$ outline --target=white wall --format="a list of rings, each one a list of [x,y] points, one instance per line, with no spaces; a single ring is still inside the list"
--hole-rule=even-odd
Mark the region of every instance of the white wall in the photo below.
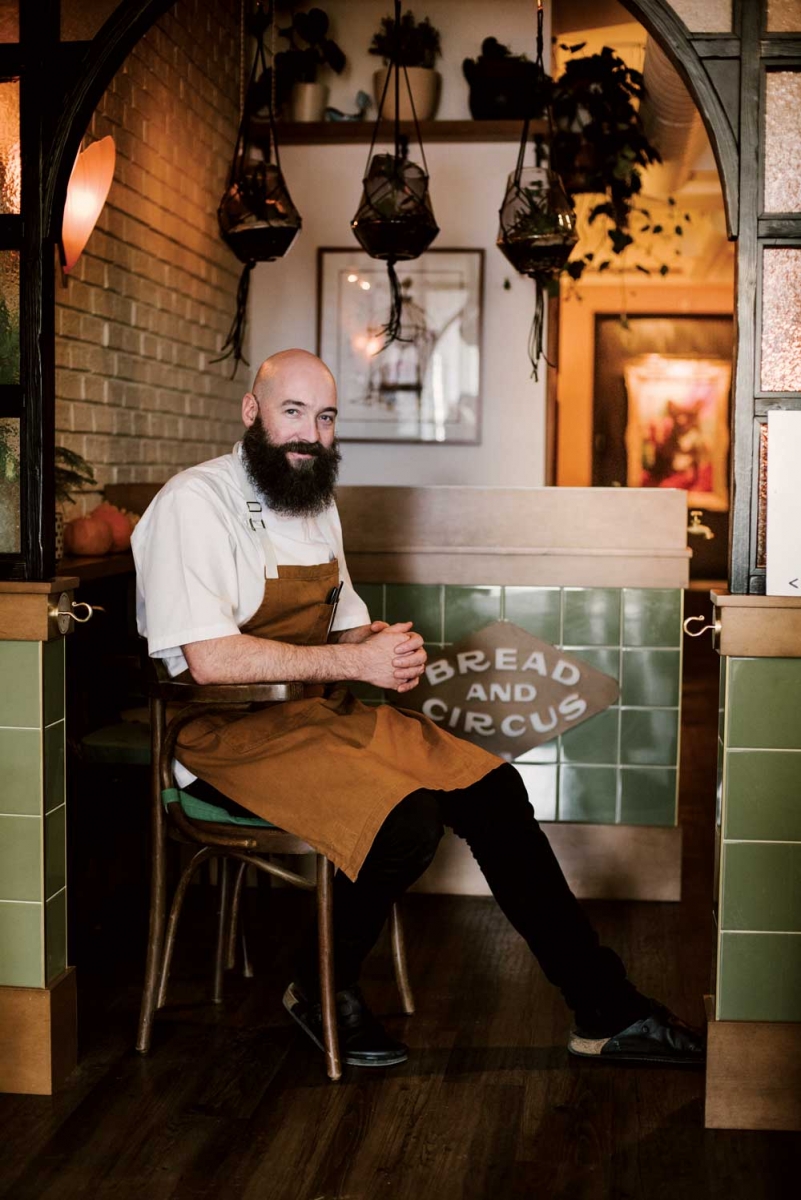
[[[506,179],[516,160],[515,144],[437,144],[426,146],[434,209],[441,231],[434,245],[439,248],[485,248],[485,280],[482,379],[482,440],[479,446],[404,445],[351,443],[343,446],[343,484],[443,484],[540,486],[544,479],[544,368],[537,384],[532,378],[526,349],[534,302],[534,284],[516,275],[494,244]],[[368,146],[287,147],[280,153],[285,178],[305,223],[296,244],[285,260],[256,267],[252,280],[249,359],[254,366],[272,352],[293,346],[316,350],[316,265],[318,247],[349,247],[357,245],[348,225],[358,206]],[[413,8],[419,18],[428,14],[443,34],[443,91],[439,117],[467,118],[467,87],[461,75],[462,57],[477,54],[483,37],[491,34],[534,57],[535,4],[506,0],[489,6],[479,0],[440,0]],[[371,73],[380,62],[365,53],[380,16],[392,8],[385,0],[334,0],[323,7],[332,15],[333,31],[351,61],[347,76],[332,88],[331,103],[349,109],[358,86],[368,90]]]

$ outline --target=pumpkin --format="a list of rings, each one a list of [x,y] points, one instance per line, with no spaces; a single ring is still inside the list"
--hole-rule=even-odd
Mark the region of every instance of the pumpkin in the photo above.
[[[65,547],[68,553],[78,556],[99,556],[107,553],[112,549],[113,536],[111,526],[103,519],[92,516],[75,518],[65,525],[64,534]]]
[[[132,530],[131,522],[128,513],[107,502],[103,502],[89,515],[108,524],[112,534],[112,544],[111,548],[114,553],[129,550]]]

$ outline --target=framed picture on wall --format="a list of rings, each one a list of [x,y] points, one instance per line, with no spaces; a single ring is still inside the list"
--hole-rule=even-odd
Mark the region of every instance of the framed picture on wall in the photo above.
[[[339,400],[338,435],[342,441],[419,442],[451,444],[477,444],[480,440],[482,307],[483,303],[483,249],[435,249],[410,262],[396,264],[403,295],[402,339],[385,347],[381,331],[389,313],[390,297],[386,266],[359,249],[322,248],[318,251],[317,310],[317,351],[336,376]]]
[[[731,378],[731,363],[719,358],[670,355],[654,353],[631,358],[625,363],[624,374],[628,403],[626,442],[628,458],[628,486],[637,487],[679,488],[687,491],[689,505],[721,511],[728,510],[728,402]]]

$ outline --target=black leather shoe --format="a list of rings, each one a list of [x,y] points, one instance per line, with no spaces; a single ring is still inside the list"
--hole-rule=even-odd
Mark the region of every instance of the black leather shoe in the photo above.
[[[603,1062],[649,1062],[662,1064],[703,1066],[705,1056],[705,1037],[702,1033],[683,1022],[662,1005],[653,1001],[650,1013],[618,1033],[601,1037],[586,1034],[580,1029],[572,1029],[567,1047],[571,1054],[582,1057],[595,1058]]]
[[[387,1067],[405,1062],[408,1057],[408,1047],[390,1036],[366,1005],[360,989],[355,986],[335,993],[341,1059],[346,1064],[363,1067]],[[289,1014],[308,1035],[320,1050],[324,1050],[321,1003],[309,1000],[298,983],[291,983],[284,993],[283,1004]]]

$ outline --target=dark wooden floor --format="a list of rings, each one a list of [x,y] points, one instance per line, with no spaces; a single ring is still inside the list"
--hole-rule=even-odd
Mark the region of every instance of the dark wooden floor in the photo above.
[[[251,928],[262,922],[255,982],[231,976],[227,1001],[218,1011],[206,1004],[210,950],[202,921],[207,888],[196,888],[171,1006],[160,1019],[154,1052],[144,1060],[132,1051],[141,964],[141,915],[124,901],[138,895],[135,865],[127,870],[106,872],[102,905],[78,897],[82,1059],[66,1087],[54,1098],[1,1097],[0,1194],[18,1200],[138,1199],[157,1200],[453,1200],[519,1198],[594,1200],[772,1200],[793,1195],[801,1140],[794,1135],[703,1131],[703,1074],[679,1070],[607,1067],[570,1060],[564,1048],[570,1016],[490,899],[410,896],[405,909],[418,1014],[408,1021],[392,1015],[388,1022],[413,1048],[409,1063],[385,1072],[347,1071],[340,1085],[326,1082],[321,1058],[291,1025],[280,1006],[299,918],[296,895],[251,893]],[[687,666],[683,739],[682,815],[686,840],[686,884],[683,904],[596,904],[590,907],[604,937],[623,954],[638,985],[698,1022],[708,981],[712,936],[710,916],[716,713],[716,661],[705,648]],[[374,954],[365,987],[377,1010],[392,1014],[395,1001],[386,951]]]

